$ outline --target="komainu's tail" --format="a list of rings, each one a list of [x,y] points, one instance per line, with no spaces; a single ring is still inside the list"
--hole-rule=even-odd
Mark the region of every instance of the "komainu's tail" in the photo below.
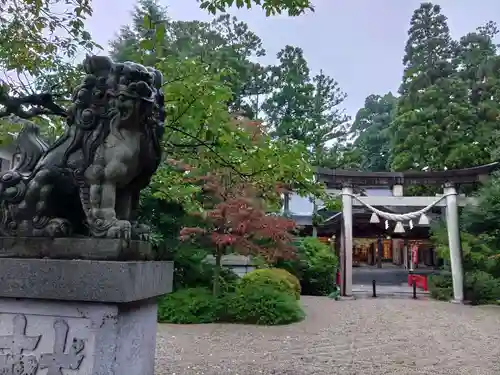
[[[16,140],[16,155],[20,157],[20,159],[15,165],[13,169],[22,173],[29,173],[33,171],[37,164],[49,147],[47,143],[40,137],[40,131],[38,126],[34,123],[30,121],[22,119],[18,117],[11,116],[8,120],[22,125],[23,126]]]

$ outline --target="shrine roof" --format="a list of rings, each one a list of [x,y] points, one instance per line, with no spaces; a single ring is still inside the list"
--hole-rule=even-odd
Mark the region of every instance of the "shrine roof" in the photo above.
[[[440,185],[445,183],[466,184],[471,184],[483,181],[483,179],[493,172],[500,169],[500,161],[488,164],[469,168],[440,171],[416,171],[394,172],[371,172],[351,170],[321,168],[317,168],[316,175],[319,181],[323,182],[330,188],[337,188],[347,184],[357,186],[383,186],[406,185]]]

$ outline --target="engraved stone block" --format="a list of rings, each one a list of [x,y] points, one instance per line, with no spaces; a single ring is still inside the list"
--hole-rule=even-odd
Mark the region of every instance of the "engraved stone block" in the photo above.
[[[156,331],[156,305],[154,301],[144,301],[139,304],[126,306],[27,300],[0,299],[0,375],[64,375],[68,374],[79,375],[125,374],[130,375],[153,375]]]
[[[0,267],[0,313],[0,375],[153,375],[156,344],[157,314],[156,296],[171,292],[173,265],[169,262],[130,262],[84,261],[40,259],[3,259]]]
[[[62,375],[62,369],[78,370],[83,360],[84,356],[82,353],[85,347],[85,341],[76,337],[72,339],[72,345],[69,346],[68,341],[69,326],[65,319],[55,319],[53,326],[54,330],[53,345],[53,351],[45,353],[42,347],[38,349],[39,343],[44,335],[44,331],[40,330],[40,334],[35,336],[28,336],[26,332],[27,326],[27,319],[25,314],[16,314],[12,320],[12,333],[0,336],[0,348],[3,352],[0,355],[0,374],[5,375],[16,375],[20,374],[27,375],[35,375],[39,369],[48,369],[46,375]],[[1,314],[8,318],[0,322],[2,328],[7,325],[8,319],[10,314]]]

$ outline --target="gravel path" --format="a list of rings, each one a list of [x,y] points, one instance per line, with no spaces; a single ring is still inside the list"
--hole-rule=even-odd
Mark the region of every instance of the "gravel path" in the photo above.
[[[157,345],[157,375],[255,375],[260,374],[291,375],[364,375],[375,374],[490,375],[500,374],[500,306],[472,307],[434,301],[403,299],[362,299],[346,301],[334,301],[321,297],[303,297],[302,301],[308,316],[304,321],[294,325],[277,327],[264,327],[233,325],[199,325],[193,326],[159,325]]]

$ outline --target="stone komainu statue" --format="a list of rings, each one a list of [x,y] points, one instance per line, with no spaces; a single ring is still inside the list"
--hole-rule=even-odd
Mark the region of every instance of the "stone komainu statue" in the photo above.
[[[87,56],[84,62],[85,76],[79,86],[74,90],[71,107],[59,114],[67,117],[67,130],[53,145],[47,145],[39,136],[39,128],[30,121],[23,120],[24,126],[17,140],[18,153],[20,160],[13,169],[0,175],[0,234],[4,236],[47,237],[90,236],[94,237],[140,239],[147,235],[148,228],[136,222],[140,191],[147,186],[161,159],[161,141],[164,117],[164,100],[161,89],[164,80],[160,71],[131,62],[115,63],[110,58],[99,56]],[[48,106],[38,100],[37,105]]]

